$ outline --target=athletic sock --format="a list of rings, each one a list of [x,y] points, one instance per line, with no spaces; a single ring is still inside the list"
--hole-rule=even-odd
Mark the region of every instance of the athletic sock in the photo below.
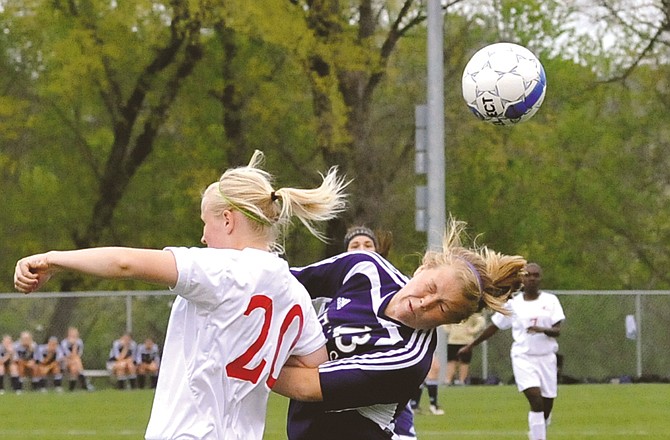
[[[418,409],[420,405],[421,398],[423,393],[423,389],[424,385],[422,383],[416,390],[414,395],[411,400],[411,405],[412,409]]]
[[[431,405],[438,406],[438,386],[436,382],[432,381],[427,381],[426,384],[426,389],[427,387],[430,403]]]
[[[5,386],[4,388],[4,381],[5,377],[4,374],[2,375],[0,375],[0,390],[4,390]]]
[[[140,389],[144,389],[145,387],[146,380],[146,376],[144,375],[139,375],[137,378],[137,384]]]
[[[545,426],[548,427],[551,425],[552,419],[552,413],[549,413],[548,417],[545,420]]]
[[[156,389],[158,380],[158,376],[156,375],[152,375],[151,378],[151,387],[152,389]]]
[[[60,375],[54,377],[54,387],[58,387],[57,388],[62,386],[62,376]]]
[[[11,376],[11,381],[12,387],[14,391],[20,391],[22,388],[22,383],[19,377],[17,376]]]
[[[546,440],[546,429],[544,416],[544,412],[532,412],[532,411],[528,413],[528,420],[530,435],[533,440]]]
[[[137,387],[137,377],[135,376],[129,376],[129,380],[131,389],[136,389]]]
[[[77,381],[75,380],[70,380],[69,383],[69,391],[74,391],[76,386]]]
[[[87,379],[86,378],[83,374],[79,374],[78,379],[82,389],[86,390],[88,387]]]

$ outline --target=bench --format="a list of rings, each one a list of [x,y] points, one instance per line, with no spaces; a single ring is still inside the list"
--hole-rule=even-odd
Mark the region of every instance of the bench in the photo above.
[[[109,371],[105,369],[94,370],[90,370],[84,369],[86,370],[82,370],[82,374],[86,377],[108,377],[111,375],[110,371]]]

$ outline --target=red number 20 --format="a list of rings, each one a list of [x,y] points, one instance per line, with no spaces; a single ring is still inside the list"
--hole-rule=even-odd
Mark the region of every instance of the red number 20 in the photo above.
[[[226,366],[226,371],[229,377],[244,380],[256,384],[266,364],[266,360],[262,359],[255,368],[249,368],[248,366],[257,353],[261,350],[267,339],[272,319],[273,305],[272,299],[264,295],[253,295],[244,314],[245,316],[249,316],[254,309],[262,309],[264,313],[264,321],[260,332],[257,338],[248,348],[245,352]],[[289,350],[293,348],[297,343],[301,335],[304,321],[301,307],[296,303],[287,313],[280,327],[277,347],[275,351],[269,376],[266,383],[271,389],[276,381],[276,377],[273,377],[277,361],[284,338],[286,332],[296,318],[299,322],[299,329],[297,334],[292,342]]]

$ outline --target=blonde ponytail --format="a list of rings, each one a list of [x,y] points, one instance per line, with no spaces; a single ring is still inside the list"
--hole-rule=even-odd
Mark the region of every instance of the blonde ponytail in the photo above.
[[[342,192],[348,184],[343,178],[338,176],[336,167],[332,167],[325,176],[321,174],[323,181],[319,187],[311,189],[281,188],[273,192],[281,202],[281,209],[278,222],[289,222],[292,216],[297,217],[313,235],[325,242],[325,236],[314,227],[314,222],[326,221],[335,217],[346,209],[346,196]]]
[[[527,261],[523,257],[506,255],[487,249],[484,252],[484,257],[486,261],[486,269],[491,280],[491,284],[484,288],[482,298],[483,304],[492,310],[507,314],[507,310],[504,305],[510,294],[516,291],[520,288],[522,282],[521,277],[524,272]]]
[[[465,231],[468,224],[450,217],[443,239],[441,251],[427,251],[422,262],[425,267],[437,267],[441,265],[448,265],[455,268],[463,284],[463,293],[468,301],[468,307],[463,313],[463,319],[485,307],[503,313],[507,313],[504,305],[509,295],[519,287],[521,282],[521,277],[526,261],[523,257],[504,255],[491,250],[484,246],[477,246],[473,240],[470,247],[464,246],[464,241],[469,238]]]
[[[266,239],[271,249],[281,251],[281,246],[277,242],[290,224],[293,216],[297,217],[313,235],[324,241],[324,236],[315,228],[314,223],[333,219],[346,208],[346,195],[344,190],[348,184],[345,179],[337,175],[335,166],[328,171],[319,187],[312,189],[281,188],[273,190],[273,176],[260,168],[264,161],[264,154],[256,149],[247,166],[232,168],[223,173],[219,181],[210,185],[203,195],[203,204],[215,212],[221,212],[226,209],[236,209],[249,219],[256,231]]]

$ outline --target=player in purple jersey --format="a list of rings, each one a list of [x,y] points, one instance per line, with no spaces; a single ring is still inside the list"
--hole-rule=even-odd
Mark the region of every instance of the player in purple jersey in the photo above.
[[[301,268],[294,269],[294,274],[305,286],[313,298],[325,297],[327,302],[320,314],[330,360],[316,368],[284,367],[274,390],[293,398],[289,409],[288,436],[290,440],[307,439],[388,439],[392,437],[393,420],[405,407],[410,397],[428,373],[435,347],[435,328],[442,324],[459,322],[485,306],[502,312],[505,298],[517,284],[526,260],[517,256],[505,256],[483,248],[468,249],[460,245],[465,223],[452,221],[445,237],[442,251],[430,251],[425,254],[422,262],[411,281],[380,256],[369,252],[353,252],[344,254]]]
[[[344,238],[344,247],[348,252],[357,251],[366,251],[375,252],[386,258],[391,247],[392,241],[390,232],[381,231],[381,235],[364,226],[352,226],[347,231]],[[414,424],[414,413],[409,403],[395,418],[393,422],[394,427],[393,432],[395,440],[413,440],[417,439]]]

